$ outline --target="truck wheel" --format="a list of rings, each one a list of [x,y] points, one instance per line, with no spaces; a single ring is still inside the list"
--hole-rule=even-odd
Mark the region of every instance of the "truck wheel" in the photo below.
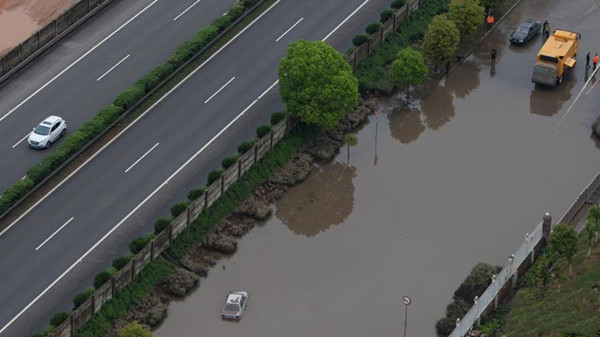
[[[561,84],[563,81],[563,75],[561,75],[561,76],[557,78],[557,84]]]

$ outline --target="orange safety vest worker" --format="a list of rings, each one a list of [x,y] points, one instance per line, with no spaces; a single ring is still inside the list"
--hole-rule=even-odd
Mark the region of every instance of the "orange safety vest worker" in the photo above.
[[[488,15],[486,21],[488,25],[492,25],[494,23],[494,19],[493,15],[489,14],[491,15]]]
[[[593,63],[598,63],[599,59],[598,55],[596,54],[593,58]]]

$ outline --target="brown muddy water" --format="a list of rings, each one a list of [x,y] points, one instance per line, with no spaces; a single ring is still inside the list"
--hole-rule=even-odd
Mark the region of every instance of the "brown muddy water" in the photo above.
[[[409,112],[395,107],[403,103],[396,98],[381,102],[382,117],[377,122],[374,117],[358,132],[359,144],[351,149],[349,166],[345,147],[333,163],[316,168],[304,183],[294,188],[278,203],[273,217],[263,226],[254,229],[240,241],[238,253],[228,259],[221,260],[195,292],[184,300],[170,304],[168,317],[155,336],[331,336],[397,336],[403,333],[404,315],[403,294],[413,298],[408,313],[408,336],[435,336],[434,323],[442,316],[455,290],[475,264],[481,261],[502,265],[521,242],[526,232],[533,229],[547,210],[558,219],[600,167],[600,158],[595,141],[590,136],[590,126],[597,115],[600,102],[599,87],[582,96],[569,114],[565,112],[583,86],[585,67],[579,63],[573,76],[562,87],[546,90],[535,87],[530,81],[534,55],[542,43],[539,37],[523,48],[510,47],[506,40],[512,28],[529,16],[542,21],[547,17],[553,29],[560,27],[577,30],[583,35],[578,60],[583,64],[587,50],[600,46],[596,23],[599,17],[597,1],[525,0],[475,51],[462,65],[425,100],[413,103]],[[235,289],[247,290],[250,295],[249,307],[240,323],[222,322],[219,315],[226,292]],[[489,63],[489,52],[493,46],[499,51],[497,65],[493,70]]]

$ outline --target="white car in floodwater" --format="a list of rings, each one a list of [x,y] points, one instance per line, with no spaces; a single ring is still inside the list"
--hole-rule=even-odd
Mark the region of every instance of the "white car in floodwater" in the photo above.
[[[227,296],[225,304],[222,310],[221,317],[222,319],[231,320],[240,320],[246,306],[248,299],[248,293],[244,291],[231,291]]]

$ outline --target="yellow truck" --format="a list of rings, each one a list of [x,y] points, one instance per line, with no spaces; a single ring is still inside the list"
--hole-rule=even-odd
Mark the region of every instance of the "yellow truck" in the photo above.
[[[554,86],[562,82],[567,72],[574,67],[576,54],[578,49],[578,42],[580,35],[577,33],[564,30],[556,30],[546,41],[540,50],[537,54],[536,61],[533,72],[532,79],[534,83],[550,86]]]

